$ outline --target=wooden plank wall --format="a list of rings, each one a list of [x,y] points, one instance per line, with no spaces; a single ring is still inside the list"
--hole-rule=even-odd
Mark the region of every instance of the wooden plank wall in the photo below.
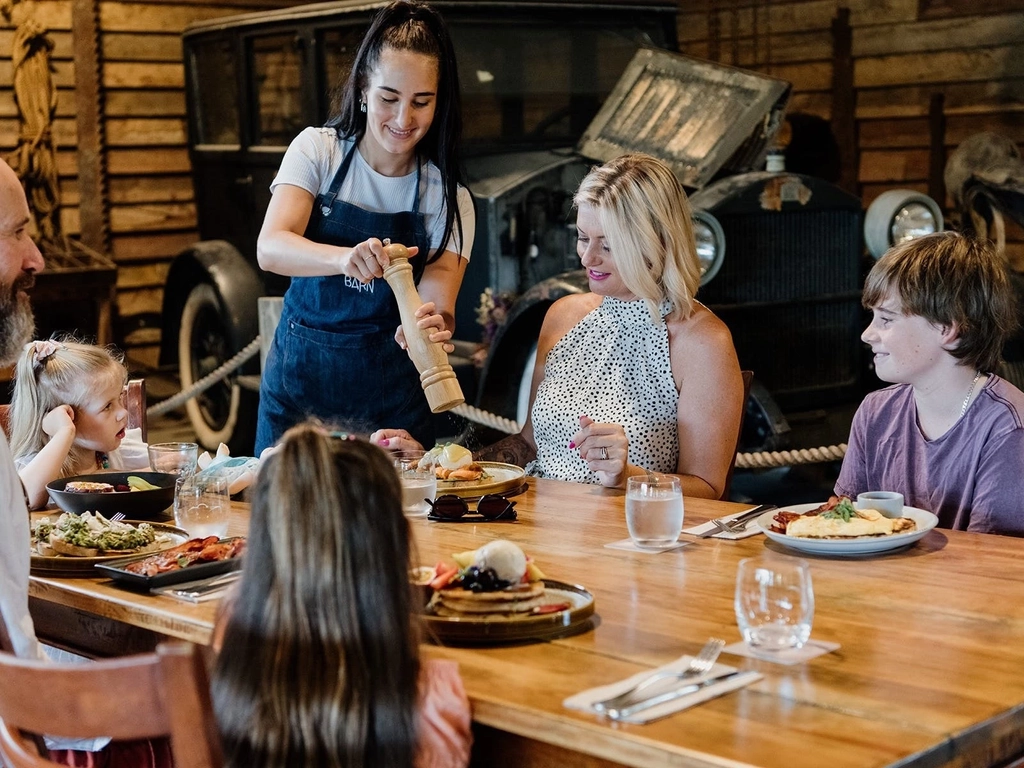
[[[190,22],[286,4],[256,0],[218,0],[212,5],[154,1],[144,2],[99,2],[99,16],[108,182],[107,186],[111,253],[118,266],[117,291],[121,318],[159,312],[165,278],[172,257],[196,239],[196,215],[187,148],[181,33]],[[57,115],[53,131],[57,148],[62,198],[62,227],[71,238],[80,232],[76,132],[71,0],[31,0],[15,6],[12,22],[0,25],[0,151],[7,152],[16,145],[18,125],[12,87],[10,53],[15,27],[28,15],[44,26],[55,43],[52,61],[58,93]],[[129,345],[133,363],[156,365],[158,333],[154,330],[134,334]]]
[[[840,5],[850,8],[859,160],[858,183],[866,204],[883,190],[897,186],[927,191],[929,156],[928,108],[935,93],[943,94],[947,155],[969,134],[991,129],[1024,143],[1024,0],[853,0],[681,0],[679,35],[683,52],[759,70],[790,80],[796,89],[790,108],[830,118],[833,51],[830,27]],[[118,264],[118,306],[122,318],[159,311],[164,280],[171,258],[196,238],[196,215],[187,154],[180,33],[192,21],[290,3],[286,0],[216,0],[210,4],[155,0],[132,2],[100,1],[99,10],[112,256]],[[18,127],[13,97],[10,52],[15,26],[28,14],[47,28],[54,40],[53,65],[59,96],[54,135],[58,151],[65,231],[73,237],[79,230],[71,0],[23,0],[14,7],[13,21],[0,23],[0,152],[15,147]],[[133,336],[132,360],[155,365],[157,336],[151,331]],[[1024,265],[1024,233],[1011,228],[1009,250]]]
[[[946,129],[944,141],[946,158],[968,135],[992,130],[1024,145],[1024,0],[997,0],[981,4],[972,0],[703,0],[697,3],[683,3],[678,32],[683,53],[758,70],[791,81],[795,90],[789,108],[831,119],[833,62],[832,21],[840,7],[848,8],[852,32],[859,191],[866,205],[884,190],[899,187],[927,192],[929,164],[929,106],[935,94],[942,94]],[[1008,250],[1015,265],[1024,270],[1024,232],[1010,226]],[[947,212],[953,203],[946,197]]]

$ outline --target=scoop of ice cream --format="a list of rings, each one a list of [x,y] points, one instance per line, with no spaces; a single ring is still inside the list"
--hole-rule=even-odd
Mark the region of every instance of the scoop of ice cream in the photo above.
[[[476,550],[474,564],[481,569],[486,568],[492,569],[499,580],[516,583],[520,581],[526,572],[527,566],[526,556],[516,544],[506,540],[495,540]]]

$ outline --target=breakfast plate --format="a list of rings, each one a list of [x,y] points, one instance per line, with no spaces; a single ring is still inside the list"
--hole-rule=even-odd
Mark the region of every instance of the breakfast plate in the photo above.
[[[524,469],[515,465],[503,463],[482,461],[477,463],[483,468],[485,476],[478,480],[437,480],[437,495],[452,494],[464,497],[478,497],[483,495],[506,492],[520,488],[525,483],[525,473]]]
[[[423,617],[428,637],[442,644],[497,644],[530,640],[546,640],[583,631],[594,612],[595,605],[593,595],[583,587],[544,578],[545,597],[550,597],[552,603],[569,603],[569,607],[552,613],[529,614],[482,614],[436,615],[428,608]]]
[[[771,530],[773,519],[779,512],[785,511],[802,514],[818,508],[822,505],[810,503],[790,506],[766,512],[755,521],[760,530],[770,539],[790,549],[811,554],[827,555],[839,557],[881,553],[891,551],[910,546],[921,539],[938,524],[938,518],[933,513],[913,507],[903,506],[902,516],[912,519],[916,524],[916,530],[889,535],[841,539],[819,539],[796,537]]]
[[[127,565],[159,553],[150,552],[145,554],[131,556],[96,564],[95,568],[122,586],[150,589],[181,583],[199,580],[242,568],[244,553],[225,559],[192,562],[186,566],[148,576],[125,569]],[[223,543],[229,543],[240,537],[231,537],[220,540]]]
[[[131,555],[136,557],[153,554],[181,544],[190,538],[186,530],[171,525],[148,521],[127,520],[123,521],[136,526],[145,521],[159,534],[168,534],[168,541],[144,553],[111,552],[111,554],[94,557],[79,557],[63,555],[46,556],[33,553],[30,558],[30,573],[39,576],[83,576],[90,577],[96,575],[95,566],[123,559]]]

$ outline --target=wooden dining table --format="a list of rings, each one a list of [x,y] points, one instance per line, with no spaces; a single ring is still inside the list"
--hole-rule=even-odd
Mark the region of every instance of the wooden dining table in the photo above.
[[[439,523],[411,519],[416,562],[427,565],[502,537],[518,543],[549,578],[582,586],[593,595],[596,611],[585,631],[560,638],[481,647],[424,646],[424,655],[457,660],[474,710],[474,766],[647,766],[827,768],[882,766],[1005,766],[1024,753],[1024,539],[935,529],[910,548],[884,554],[844,558],[802,555],[810,564],[815,600],[812,641],[838,643],[840,648],[792,666],[725,653],[719,662],[764,675],[755,683],[646,725],[623,724],[562,706],[565,698],[589,688],[614,682],[696,651],[711,637],[740,640],[732,603],[738,561],[750,556],[794,554],[762,535],[739,540],[683,538],[690,542],[678,549],[655,553],[612,549],[604,545],[625,539],[624,491],[532,478],[527,490],[515,498],[518,522]],[[209,643],[216,604],[191,605],[168,598],[129,591],[101,577],[32,577],[31,608],[42,637],[101,653],[136,651],[167,637]],[[685,527],[744,508],[740,505],[686,498]],[[248,506],[237,503],[230,533],[247,533]]]

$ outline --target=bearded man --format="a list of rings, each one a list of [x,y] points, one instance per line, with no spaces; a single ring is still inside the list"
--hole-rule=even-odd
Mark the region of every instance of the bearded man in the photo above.
[[[15,362],[25,344],[31,340],[34,329],[32,310],[26,290],[33,286],[35,273],[44,268],[43,258],[29,233],[30,215],[26,197],[18,177],[6,162],[0,159],[0,365],[7,366]],[[23,657],[43,657],[35,636],[27,602],[29,567],[29,518],[22,485],[15,468],[7,439],[0,430],[0,611],[15,653]]]

